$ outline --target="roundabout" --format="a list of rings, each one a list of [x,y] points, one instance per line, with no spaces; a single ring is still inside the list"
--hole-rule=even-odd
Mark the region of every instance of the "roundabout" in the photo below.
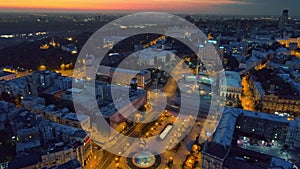
[[[127,158],[127,163],[130,168],[135,169],[154,169],[158,168],[161,163],[161,159],[160,155],[154,155],[151,153],[147,151],[140,151],[142,152],[134,153],[130,153],[132,154],[128,157]],[[133,158],[130,158],[131,157]]]

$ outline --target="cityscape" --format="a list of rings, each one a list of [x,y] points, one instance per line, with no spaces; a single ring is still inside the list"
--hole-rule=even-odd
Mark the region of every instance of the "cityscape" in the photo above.
[[[66,7],[62,4],[52,5],[46,0],[44,4],[14,6],[8,2],[0,5],[0,54],[0,169],[192,169],[298,169],[300,165],[300,17],[294,7],[286,8],[274,1],[275,13],[269,9],[265,12],[258,7],[256,13],[250,13],[250,9],[239,15],[237,10],[231,14],[227,6],[254,5],[248,1],[224,1],[208,2],[200,8],[192,7],[195,2],[177,2],[163,10],[162,6],[156,7],[158,2],[132,3],[131,6],[123,2],[101,3],[102,9],[88,5],[94,4],[89,1],[83,5],[74,2],[74,8]],[[224,13],[218,11],[217,3],[224,3]],[[289,6],[298,5],[288,1]],[[163,0],[162,4],[173,3]]]

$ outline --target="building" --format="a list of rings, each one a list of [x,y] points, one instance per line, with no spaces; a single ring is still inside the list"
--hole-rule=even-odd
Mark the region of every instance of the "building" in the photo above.
[[[250,58],[245,62],[247,66],[247,70],[250,70],[256,67],[262,63],[262,59],[260,59],[254,56],[253,56]]]
[[[0,130],[8,134],[8,137],[14,139],[16,142],[16,157],[8,163],[8,167],[13,169],[18,168],[26,168],[30,169],[47,167],[58,166],[67,162],[75,158],[78,160],[81,166],[85,166],[91,158],[92,151],[91,142],[91,136],[79,127],[75,128],[70,126],[56,123],[55,120],[59,120],[63,123],[67,123],[70,125],[78,125],[78,123],[83,122],[83,125],[89,125],[89,119],[84,116],[78,116],[78,120],[74,114],[69,113],[67,109],[54,110],[54,104],[46,107],[42,98],[36,97],[27,97],[30,98],[26,104],[30,110],[35,110],[38,112],[29,112],[28,110],[17,108],[14,104],[5,102],[4,101],[0,102]],[[53,115],[60,115],[64,114],[64,116],[59,116],[55,119],[53,121],[42,119],[42,116],[47,112],[51,112],[52,111]]]
[[[254,97],[256,101],[256,102],[260,103],[262,100],[260,99],[264,98],[265,93],[263,88],[260,82],[255,82],[251,85],[249,86],[252,86],[253,90],[252,89]]]
[[[290,60],[286,61],[285,66],[286,66],[292,69],[296,69],[300,67],[300,58],[294,57]]]
[[[44,168],[47,169],[82,169],[82,167],[78,160],[75,158],[63,164],[56,166],[48,168]]]
[[[16,98],[19,98],[28,96],[33,95],[33,96],[37,96],[43,92],[51,94],[53,93],[71,88],[72,84],[72,78],[66,77],[59,74],[55,72],[45,71],[40,71],[36,72],[33,72],[35,73],[29,75],[17,78],[7,81],[0,81],[0,92],[6,92],[12,96]]]
[[[90,128],[91,122],[90,123],[90,118],[88,115],[84,115],[80,114],[76,115],[75,113],[71,112],[69,112],[68,108],[58,109],[53,105],[45,106],[45,104],[35,103],[37,104],[27,104],[23,107],[35,113],[40,115],[45,119],[47,119],[57,123],[73,127],[78,128],[82,128],[86,129]]]
[[[46,120],[41,120],[39,124],[36,128],[29,128],[23,131],[23,129],[18,133],[22,132],[19,137],[20,137],[20,141],[17,145],[17,157],[9,163],[9,168],[24,168],[29,169],[58,166],[66,163],[76,158],[81,166],[85,166],[90,159],[92,154],[91,138],[84,130],[56,123]],[[50,132],[44,130],[48,125]],[[29,146],[38,144],[32,144],[35,142],[39,143],[38,146]],[[47,142],[45,140],[49,139],[49,137],[51,141]],[[28,161],[24,160],[28,158]]]
[[[77,168],[81,168],[81,166],[85,166],[87,164],[87,160],[83,160],[83,158],[86,158],[84,151],[85,151],[84,146],[84,144],[79,143],[75,143],[71,145],[57,144],[53,149],[52,147],[51,151],[47,151],[45,154],[37,155],[36,160],[35,158],[35,163],[30,165],[27,165],[26,161],[23,160],[27,159],[25,158],[24,157],[22,162],[21,159],[17,159],[12,161],[9,165],[10,166],[9,168],[19,167],[25,169],[30,169],[47,167],[53,167],[55,168],[58,164],[59,166],[63,165],[67,165],[66,163],[75,158],[79,162],[75,164]],[[91,156],[91,152],[88,155],[90,159]]]
[[[242,89],[241,82],[241,78],[238,72],[228,71],[226,71],[224,72],[225,76],[220,81],[220,96],[224,97],[235,98],[239,98],[241,97]]]
[[[176,38],[180,39],[184,39],[193,41],[193,42],[197,41],[196,36],[197,38],[197,34],[199,34],[199,31],[196,29],[184,27],[185,28],[179,27],[170,27],[166,29],[165,35]]]
[[[22,107],[28,110],[30,110],[33,105],[45,105],[45,99],[40,97],[29,95],[30,96],[23,97],[22,102],[21,100]]]
[[[54,86],[57,86],[60,90],[64,90],[68,89],[72,87],[72,78],[63,76],[58,76],[58,77],[54,79]]]
[[[107,48],[112,49],[115,44],[120,41],[121,41],[127,37],[121,36],[104,36],[103,39],[103,48]]]
[[[229,52],[232,52],[232,54],[240,54],[244,56],[246,55],[248,51],[247,52],[248,48],[248,43],[245,41],[239,42],[231,41],[229,44]]]
[[[140,87],[143,89],[149,86],[151,81],[152,81],[151,76],[151,72],[148,70],[144,70],[140,71],[124,69],[120,68],[111,68],[110,75],[112,85],[113,84],[124,85],[129,86],[131,81],[131,79],[136,78],[138,83],[138,87]]]
[[[16,78],[16,75],[13,73],[8,72],[4,71],[0,71],[0,80],[4,80],[7,81],[12,80]]]
[[[206,142],[204,144],[202,152],[202,161],[201,168],[205,169],[216,168],[228,169],[235,168],[251,169],[266,168],[280,168],[289,169],[295,165],[288,161],[291,156],[283,156],[279,153],[284,145],[296,148],[300,148],[298,143],[300,131],[300,120],[298,119],[290,121],[283,117],[259,112],[253,112],[235,108],[225,107],[222,117],[216,130],[212,137]],[[300,161],[300,157],[292,157]],[[286,153],[290,153],[288,149]]]
[[[300,73],[296,71],[293,71],[291,72],[290,73],[291,76],[295,82],[300,82]]]
[[[151,71],[147,70],[142,70],[140,71],[127,69],[110,67],[108,66],[99,66],[97,72],[97,74],[100,78],[103,83],[97,82],[96,83],[100,84],[95,86],[97,87],[95,88],[100,89],[104,82],[111,84],[117,84],[121,85],[130,86],[130,83],[133,78],[136,78],[138,82],[138,87],[144,89],[150,86],[152,81],[151,76]],[[102,90],[99,91],[102,92]]]
[[[29,78],[30,77],[25,76],[23,77],[22,77],[10,80],[11,81],[7,81],[1,82],[0,80],[0,92],[5,92],[12,96],[16,98],[20,98],[21,96],[26,97],[24,96],[30,95],[30,88],[28,84]]]
[[[60,124],[66,125],[78,128],[82,128],[87,129],[91,127],[90,117],[86,115],[77,115],[74,113],[69,113],[67,114],[63,114],[65,115],[61,116],[60,120]]]
[[[9,164],[9,168],[35,168],[50,167],[54,165],[58,165],[63,164],[70,160],[75,158],[79,161],[80,165],[85,166],[87,162],[91,157],[92,150],[91,147],[90,138],[83,130],[74,128],[67,126],[61,125],[48,121],[42,120],[38,128],[32,128],[22,129],[18,131],[17,138],[19,140],[16,149],[17,155],[16,159],[12,160]],[[42,129],[46,127],[48,125],[51,132],[45,133]],[[45,142],[46,138],[44,137],[51,138],[51,142]]]
[[[255,37],[255,42],[261,45],[266,44],[270,45],[275,42],[274,41],[272,38],[272,34],[268,34],[267,32],[267,34],[263,33],[264,34],[257,34]]]
[[[137,54],[139,57],[137,61],[137,64],[141,65],[152,66],[155,68],[156,65],[158,65],[158,63],[165,64],[171,61],[177,60],[176,59],[176,55],[173,53],[172,52],[159,49],[158,49],[149,48],[142,51],[137,53]]]
[[[262,84],[259,82],[255,76],[251,76],[250,81],[250,86],[252,90],[256,103],[257,107],[262,110],[261,111],[274,114],[275,113],[284,114],[288,114],[289,116],[300,117],[300,97],[297,95],[292,94],[294,93],[285,93],[285,95],[281,94],[276,90],[275,89],[275,85],[270,85],[270,88],[268,89],[263,88]],[[278,76],[283,77],[284,81],[289,82],[291,83],[289,84],[294,84],[292,79],[287,76],[283,76],[282,74]],[[293,85],[291,85],[291,90],[293,87]],[[297,87],[296,90],[294,91],[297,91]],[[295,84],[297,84],[296,81]]]
[[[118,127],[122,123],[127,121],[126,117],[132,116],[137,113],[139,108],[143,107],[147,102],[147,91],[139,89],[134,90],[129,86],[125,86],[110,84],[96,83],[96,90],[99,90],[99,92],[95,94],[97,98],[92,98],[88,95],[80,94],[81,93],[91,92],[95,92],[95,89],[90,90],[90,86],[85,86],[81,89],[76,88],[75,93],[77,93],[81,96],[76,98],[80,104],[76,104],[76,111],[77,115],[66,112],[65,113],[60,110],[55,110],[54,106],[47,108],[42,113],[45,118],[62,124],[71,125],[75,127],[79,126],[79,122],[82,128],[88,131],[96,129],[105,136],[109,136],[112,132],[109,130],[105,130],[106,123],[107,123],[113,127]],[[63,97],[64,99],[73,100],[70,92],[66,92]],[[105,124],[103,123],[99,123],[99,119],[103,119],[107,120]],[[92,102],[98,102],[97,108]],[[40,112],[38,107],[33,107],[39,112]],[[88,110],[92,107],[94,107],[94,110]],[[98,108],[101,112],[99,114]],[[70,89],[74,91],[74,88]]]
[[[279,21],[279,27],[281,30],[285,30],[286,27],[288,23],[289,16],[288,12],[290,12],[288,10],[284,10],[283,9],[282,14]]]
[[[19,153],[26,152],[32,149],[36,148],[40,148],[41,145],[39,137],[39,130],[36,128],[28,128],[26,129],[22,129],[18,130],[17,134],[17,138],[18,142],[16,146],[16,152]]]
[[[99,107],[100,109],[101,114],[96,114],[96,119],[100,118],[97,116],[102,116],[107,122],[111,126],[115,128],[123,122],[127,121],[128,117],[131,117],[137,113],[137,109],[141,107],[147,103],[147,93],[145,90],[141,90],[131,91],[129,94],[129,100],[124,99],[124,93],[128,92],[128,87],[127,89],[123,87],[119,86],[115,86],[114,89],[120,91],[118,92],[119,96],[114,96],[114,102]],[[101,129],[98,131],[101,131],[105,136],[110,135],[110,131],[103,131],[104,127],[99,126],[99,122],[96,122],[97,126],[94,128]],[[92,123],[96,121],[91,119]]]
[[[289,48],[289,47],[291,43],[293,47],[294,44],[297,44],[297,48],[299,48],[300,46],[300,38],[288,38],[284,39],[277,39],[277,40],[280,44],[286,46],[284,47]]]
[[[68,52],[72,54],[77,54],[78,52],[78,51],[77,47],[73,44],[70,44],[65,46],[63,45],[62,44],[61,49],[64,51]]]
[[[93,55],[89,55],[87,54],[85,58],[85,59],[82,60],[83,65],[82,68],[84,71],[82,72],[86,73],[84,75],[86,79],[86,80],[90,80],[94,78],[96,74],[95,61],[95,56]],[[76,76],[75,77],[76,79]]]
[[[273,112],[288,113],[293,114],[293,111],[296,117],[298,117],[300,116],[299,111],[300,113],[300,101],[299,97],[289,96],[281,96],[275,93],[269,93],[265,94],[262,100],[262,111],[266,112],[275,113]]]

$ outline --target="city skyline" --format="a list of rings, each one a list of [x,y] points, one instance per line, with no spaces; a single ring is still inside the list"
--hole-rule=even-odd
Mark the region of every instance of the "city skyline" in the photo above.
[[[88,0],[84,1],[80,0],[73,1],[67,0],[57,1],[59,0],[46,0],[42,1],[32,0],[28,0],[21,2],[14,0],[11,1],[0,2],[0,8],[3,12],[34,11],[43,12],[47,11],[52,12],[95,12],[99,11],[104,12],[130,12],[151,11],[155,11],[177,13],[193,13],[208,14],[231,15],[272,15],[279,16],[283,8],[291,11],[290,16],[300,16],[300,11],[297,10],[297,7],[300,3],[294,0],[288,0],[283,3],[282,1],[275,1],[267,0],[263,1],[253,0],[214,0],[216,1],[203,0],[199,1],[195,0],[182,1],[184,0],[164,0],[160,1],[156,0],[152,0],[141,2],[136,0],[124,1],[119,0],[105,1],[96,1]]]
[[[140,1],[102,0],[94,2],[90,0],[46,0],[42,1],[30,0],[19,1],[12,0],[0,3],[0,169],[35,168],[52,169],[56,168],[73,169],[164,169],[209,169],[213,168],[244,169],[280,168],[285,169],[300,169],[300,12],[297,8],[300,3],[290,0],[283,2],[267,0],[260,1],[256,0],[156,0]]]

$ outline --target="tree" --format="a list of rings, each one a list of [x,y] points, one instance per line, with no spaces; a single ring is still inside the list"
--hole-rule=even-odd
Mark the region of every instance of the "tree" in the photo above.
[[[189,15],[185,16],[185,19],[190,22],[193,23],[194,23],[194,19]]]
[[[270,49],[275,50],[283,46],[278,42],[277,41],[273,43],[270,47]]]
[[[7,102],[13,102],[13,98],[12,97],[9,93],[5,92],[2,92],[1,95],[1,99]]]

